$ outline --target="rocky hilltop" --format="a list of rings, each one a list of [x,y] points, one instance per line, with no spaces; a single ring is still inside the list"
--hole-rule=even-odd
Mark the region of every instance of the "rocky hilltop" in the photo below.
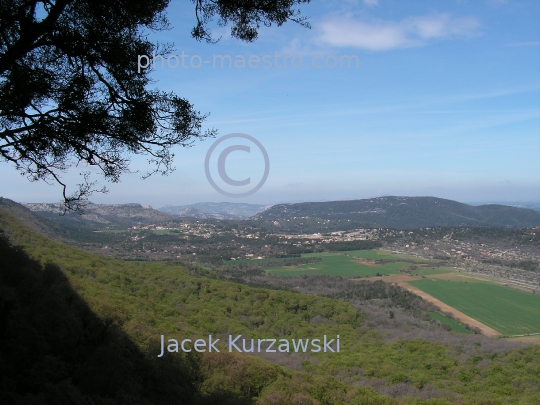
[[[137,203],[119,204],[96,204],[90,203],[84,208],[83,213],[69,212],[64,213],[63,205],[60,203],[20,203],[24,206],[39,215],[65,224],[81,224],[97,226],[128,226],[149,224],[169,221],[174,218],[166,213],[154,209],[150,206],[143,206]]]

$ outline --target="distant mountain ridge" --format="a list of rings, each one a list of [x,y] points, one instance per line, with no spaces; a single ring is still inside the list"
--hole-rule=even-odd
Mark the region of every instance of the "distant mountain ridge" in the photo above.
[[[325,224],[327,230],[343,228],[342,230],[352,229],[360,227],[377,227],[403,229],[444,226],[453,227],[473,227],[477,226],[488,227],[529,227],[540,226],[540,212],[529,209],[493,204],[478,206],[473,206],[450,200],[433,197],[403,197],[392,196],[358,200],[301,203],[295,204],[277,204],[250,218],[255,220],[272,221],[274,225],[286,228],[292,226],[284,223],[312,223],[316,221],[328,221],[333,225]]]
[[[268,205],[241,203],[235,203],[223,202],[219,203],[207,202],[202,202],[193,204],[180,206],[174,206],[168,205],[158,209],[160,211],[179,217],[190,217],[204,219],[227,219],[231,220],[236,219],[246,219],[260,212],[269,207]]]
[[[150,206],[143,206],[137,203],[119,204],[99,204],[89,203],[84,209],[82,214],[68,211],[65,215],[60,215],[64,212],[62,203],[22,203],[20,204],[39,215],[55,222],[59,222],[68,225],[86,225],[103,227],[106,226],[132,226],[136,224],[151,224],[170,221],[175,218],[165,213],[154,209]]]
[[[242,203],[200,203],[184,206],[166,206],[156,210],[149,206],[144,207],[137,203],[123,204],[97,204],[89,203],[82,214],[69,212],[62,216],[63,206],[59,203],[22,203],[22,205],[37,214],[54,222],[69,226],[104,227],[125,227],[172,222],[176,222],[181,217],[215,220],[241,220],[248,219],[264,223],[272,229],[281,232],[323,232],[364,228],[416,229],[423,227],[531,227],[540,226],[540,212],[530,209],[494,204],[476,206],[434,197],[397,197],[391,196],[357,200],[279,204],[272,206]]]

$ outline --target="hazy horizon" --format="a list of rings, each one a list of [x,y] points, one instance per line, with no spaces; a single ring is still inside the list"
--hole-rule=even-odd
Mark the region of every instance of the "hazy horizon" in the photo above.
[[[381,195],[362,198],[334,199],[304,200],[285,200],[268,203],[260,203],[233,201],[198,201],[193,203],[181,204],[177,204],[173,203],[169,204],[159,204],[154,205],[150,204],[146,204],[139,201],[102,202],[97,202],[90,199],[89,202],[93,204],[139,204],[143,206],[149,205],[158,210],[167,207],[181,207],[212,203],[215,204],[246,204],[264,206],[270,206],[280,204],[290,204],[316,202],[324,202],[345,201],[380,198],[387,197],[430,197],[441,198],[439,197],[424,195],[412,195],[408,196],[402,195]],[[522,205],[526,209],[529,205],[536,206],[540,205],[540,200],[523,201],[511,200],[501,201],[503,200],[469,201],[465,201],[453,200],[464,204],[476,206],[482,205],[493,204],[516,206]],[[60,203],[60,201],[15,201],[19,203],[45,203],[49,204]],[[0,197],[9,198],[9,197],[0,196]]]

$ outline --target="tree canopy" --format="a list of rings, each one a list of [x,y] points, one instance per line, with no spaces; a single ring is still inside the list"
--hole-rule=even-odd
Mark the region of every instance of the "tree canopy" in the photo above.
[[[149,89],[151,68],[138,72],[137,55],[164,54],[171,51],[170,46],[158,46],[148,39],[149,33],[170,28],[165,13],[169,0],[118,0],[105,2],[89,0],[0,0],[0,158],[11,163],[32,181],[58,182],[62,187],[66,208],[76,209],[94,190],[96,182],[90,179],[88,168],[92,166],[99,168],[105,179],[117,183],[122,173],[129,172],[130,155],[138,154],[147,156],[152,168],[145,176],[158,172],[166,174],[173,170],[171,148],[176,145],[189,146],[195,139],[216,135],[215,129],[203,131],[202,124],[208,114],[202,114],[187,100],[171,92]],[[215,43],[208,26],[215,16],[220,27],[230,25],[232,36],[244,41],[254,41],[261,26],[280,25],[290,20],[307,27],[305,20],[294,7],[310,0],[192,0],[195,7],[195,25],[191,34],[195,39]],[[69,194],[61,175],[74,166],[82,168],[83,181],[74,193]]]

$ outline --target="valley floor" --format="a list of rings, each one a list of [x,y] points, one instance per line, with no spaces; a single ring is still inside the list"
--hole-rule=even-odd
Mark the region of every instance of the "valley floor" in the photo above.
[[[430,302],[439,307],[442,312],[451,314],[455,319],[461,323],[470,325],[471,327],[478,328],[483,335],[491,337],[497,337],[502,335],[501,333],[490,327],[471,317],[452,307],[438,299],[414,286],[410,285],[408,281],[421,280],[421,277],[410,276],[406,275],[391,275],[389,276],[374,277],[369,279],[374,281],[379,280],[390,283],[394,283],[401,287],[410,291],[427,301]],[[445,274],[440,275],[426,276],[435,278],[448,276]]]

